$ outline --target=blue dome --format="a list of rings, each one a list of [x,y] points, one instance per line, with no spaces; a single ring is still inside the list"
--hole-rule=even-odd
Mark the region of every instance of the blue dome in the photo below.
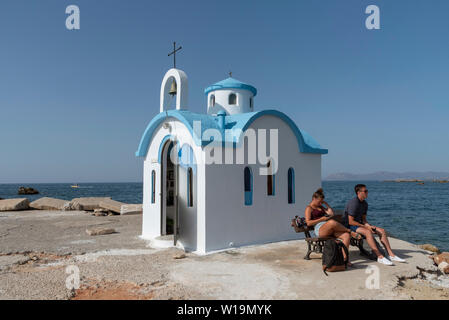
[[[230,89],[230,88],[247,90],[252,92],[254,97],[258,93],[256,88],[248,84],[242,82],[231,77],[230,77],[226,79],[216,83],[210,86],[205,89],[205,95],[212,91],[224,89]]]

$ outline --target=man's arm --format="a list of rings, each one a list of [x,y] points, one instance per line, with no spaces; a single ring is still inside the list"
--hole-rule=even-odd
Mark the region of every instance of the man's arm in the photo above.
[[[353,200],[350,200],[347,205],[346,210],[348,217],[348,224],[352,226],[363,227],[363,224],[361,224],[357,221],[356,221],[354,217],[356,216],[357,205],[355,204]]]
[[[349,225],[354,226],[360,227],[364,227],[364,224],[361,224],[355,220],[353,216],[348,214],[348,221]]]
[[[362,221],[365,227],[369,229],[370,230],[375,231],[376,227],[372,225],[369,224],[367,220],[367,212],[364,212],[366,213],[362,215]],[[367,208],[366,209],[367,211]]]
[[[367,216],[368,215],[364,214],[362,216],[362,221],[364,225],[369,225],[366,218]]]

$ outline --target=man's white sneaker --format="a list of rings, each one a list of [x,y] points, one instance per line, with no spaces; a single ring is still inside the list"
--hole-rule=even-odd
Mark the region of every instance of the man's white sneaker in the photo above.
[[[391,261],[384,257],[382,258],[378,258],[377,261],[382,264],[391,266],[394,265]]]
[[[404,263],[407,261],[403,259],[398,257],[399,256],[388,256],[388,258],[389,260],[399,262]]]

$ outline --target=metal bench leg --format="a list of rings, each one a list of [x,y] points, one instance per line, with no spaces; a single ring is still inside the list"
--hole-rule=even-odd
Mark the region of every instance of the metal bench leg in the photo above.
[[[363,247],[363,240],[358,240],[358,245],[357,245],[359,249],[361,255],[368,257],[370,257],[370,253],[367,252]]]
[[[308,250],[304,258],[306,260],[310,260],[310,255],[312,251],[311,244],[310,242],[307,242],[308,246]]]

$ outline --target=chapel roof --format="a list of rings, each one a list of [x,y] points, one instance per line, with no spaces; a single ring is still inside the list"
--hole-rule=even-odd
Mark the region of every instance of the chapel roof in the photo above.
[[[206,96],[209,92],[217,90],[228,89],[234,88],[235,89],[241,89],[251,91],[255,97],[257,93],[257,89],[253,86],[240,81],[231,77],[228,77],[228,78],[218,82],[206,88],[204,92]]]
[[[204,146],[211,143],[224,142],[239,144],[245,130],[250,126],[253,121],[262,116],[267,115],[275,116],[287,123],[294,133],[297,139],[300,152],[305,153],[327,154],[328,150],[322,148],[316,140],[304,131],[299,129],[293,121],[285,114],[276,110],[266,110],[230,115],[218,114],[220,115],[212,115],[197,113],[186,110],[167,110],[156,115],[151,121],[147,127],[142,137],[137,151],[136,156],[141,157],[145,157],[153,135],[159,125],[169,118],[174,118],[182,122],[187,127],[191,134],[195,143],[199,146]],[[206,129],[215,129],[222,132],[221,137],[216,141],[206,140],[203,134]],[[242,134],[236,135],[227,135],[223,134],[223,130],[237,130],[233,132],[238,132],[239,128]],[[201,121],[201,132],[194,132],[194,121]],[[224,117],[224,129],[220,124],[220,117]]]

